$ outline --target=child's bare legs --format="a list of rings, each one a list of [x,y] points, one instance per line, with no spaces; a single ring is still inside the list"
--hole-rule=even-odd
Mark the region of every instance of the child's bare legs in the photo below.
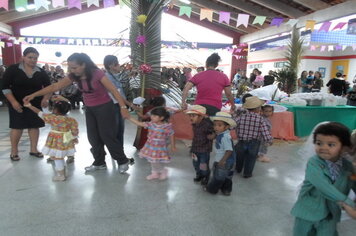
[[[163,180],[167,178],[167,173],[168,173],[167,169],[165,169],[162,163],[151,163],[151,168],[152,170],[151,175],[147,176],[146,178],[147,180],[158,179]]]
[[[269,158],[263,154],[261,156],[259,153],[257,160],[258,161],[262,162],[266,162],[267,163],[271,161],[270,158]]]
[[[66,177],[65,176],[64,163],[64,159],[59,159],[61,160],[54,160],[55,164],[56,175],[53,177],[53,181],[65,181]]]

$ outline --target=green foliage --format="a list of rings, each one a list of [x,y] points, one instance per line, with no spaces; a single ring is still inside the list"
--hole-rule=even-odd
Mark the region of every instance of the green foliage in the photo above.
[[[280,88],[285,92],[288,94],[294,93],[296,90],[296,88],[297,72],[294,71],[287,67],[280,70],[276,73],[276,79],[280,84]]]

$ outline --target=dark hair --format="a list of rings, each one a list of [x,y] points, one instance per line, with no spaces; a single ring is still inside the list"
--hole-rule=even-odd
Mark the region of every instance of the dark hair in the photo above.
[[[118,58],[116,56],[112,55],[107,55],[106,57],[105,55],[104,62],[104,66],[106,70],[109,70],[109,66],[114,64],[117,65],[118,63]]]
[[[208,57],[206,61],[206,67],[210,67],[210,66],[214,67],[214,68],[218,66],[218,62],[222,59],[221,58],[218,54],[219,53],[214,53]]]
[[[313,142],[315,145],[316,141],[316,136],[319,134],[329,136],[336,136],[342,144],[343,146],[347,146],[349,147],[351,146],[351,142],[350,137],[351,137],[350,130],[344,125],[340,123],[336,122],[327,122],[329,123],[322,124],[318,126],[315,130],[313,134]]]
[[[58,113],[62,115],[65,115],[70,111],[71,107],[70,103],[69,103],[65,101],[55,101],[53,106],[53,110],[57,110]]]
[[[341,72],[337,72],[336,75],[336,77],[341,77],[342,75],[342,73]]]
[[[274,106],[268,105],[269,104],[265,105],[264,104],[261,108],[263,112],[266,108],[271,108],[273,112],[274,110]]]
[[[161,96],[156,96],[158,97],[155,97],[151,100],[150,105],[152,105],[154,107],[159,107],[164,106],[166,102],[165,98]]]
[[[246,98],[253,96],[254,95],[252,95],[248,93],[244,95],[243,96],[241,99],[242,104],[244,104],[246,102]]]
[[[161,117],[165,118],[163,120],[164,122],[168,122],[170,115],[170,114],[165,108],[165,107],[160,106],[162,107],[156,107],[151,110],[151,115],[155,115]]]
[[[39,57],[39,52],[37,51],[38,50],[32,47],[30,47],[26,48],[23,52],[23,56],[25,56],[30,53],[34,53],[38,55]]]
[[[310,70],[309,73],[314,73],[314,72]]]
[[[91,93],[93,89],[91,83],[92,78],[94,69],[95,70],[98,69],[98,68],[90,58],[87,54],[83,53],[74,53],[68,57],[67,61],[75,62],[79,65],[81,65],[85,64],[85,70],[84,72],[86,76],[86,80],[89,90],[90,91],[83,91],[84,93],[87,92]],[[83,89],[82,84],[82,80],[80,80],[80,76],[77,76],[71,73],[69,76],[75,80],[78,84],[78,85],[81,90]]]
[[[304,72],[303,70],[300,77],[303,78],[303,74],[306,72],[307,74],[308,72],[304,70]]]

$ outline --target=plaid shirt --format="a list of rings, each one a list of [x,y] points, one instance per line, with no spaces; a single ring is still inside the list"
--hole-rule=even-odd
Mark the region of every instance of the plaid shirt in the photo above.
[[[193,124],[193,132],[194,134],[192,143],[191,152],[196,153],[202,153],[211,152],[212,150],[212,146],[213,140],[208,140],[207,135],[214,133],[213,124],[209,119],[205,118],[198,124]]]
[[[251,112],[248,111],[247,113],[243,114],[235,119],[237,125],[235,129],[239,140],[243,140],[247,141],[252,140],[262,140],[268,143],[271,143],[273,139],[271,135],[271,133],[263,117],[257,113]]]

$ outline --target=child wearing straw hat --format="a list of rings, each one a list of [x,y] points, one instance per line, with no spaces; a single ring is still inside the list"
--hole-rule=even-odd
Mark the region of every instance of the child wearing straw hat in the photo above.
[[[214,123],[214,128],[216,135],[215,151],[215,155],[213,167],[213,174],[212,178],[204,189],[209,193],[216,194],[220,189],[223,195],[230,196],[232,189],[232,183],[233,171],[235,163],[235,155],[233,147],[233,142],[230,133],[230,128],[236,127],[236,124],[229,113],[225,112],[217,112],[216,115],[210,118]]]
[[[193,130],[193,137],[191,149],[190,151],[192,155],[193,161],[193,165],[196,172],[196,176],[193,180],[196,182],[201,182],[202,185],[206,185],[208,182],[210,173],[209,168],[210,153],[212,150],[212,145],[214,134],[213,124],[207,117],[206,112],[206,108],[200,105],[194,105],[190,106],[186,112],[189,116],[192,124]]]
[[[265,103],[256,96],[248,97],[242,107],[248,110],[248,111],[235,119],[237,125],[235,130],[238,138],[238,142],[235,147],[236,155],[237,155],[236,166],[237,173],[241,173],[243,169],[243,177],[248,178],[252,177],[252,174],[257,157],[261,141],[262,140],[268,144],[272,144],[273,139],[271,135],[270,131],[264,119],[260,114],[261,106]]]

